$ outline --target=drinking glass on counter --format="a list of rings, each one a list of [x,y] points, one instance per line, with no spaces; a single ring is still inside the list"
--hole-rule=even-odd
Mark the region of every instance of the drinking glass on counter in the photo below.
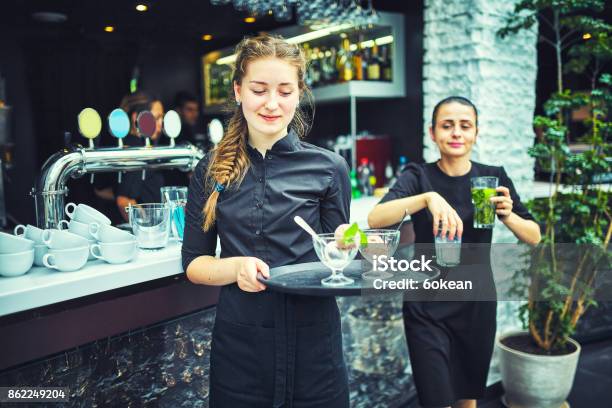
[[[183,240],[183,234],[185,221],[184,210],[187,200],[188,188],[181,186],[168,186],[160,188],[162,203],[168,203],[170,208],[170,220],[172,235],[174,237],[181,241]]]
[[[129,222],[138,243],[138,247],[145,250],[158,250],[164,248],[168,243],[170,228],[170,207],[168,203],[146,203],[142,204],[136,204],[125,207],[129,217]]]
[[[498,186],[498,177],[475,177],[471,179],[471,196],[474,207],[473,227],[480,229],[493,229],[495,221],[496,209],[495,204],[490,201],[490,198],[496,196],[496,189]]]

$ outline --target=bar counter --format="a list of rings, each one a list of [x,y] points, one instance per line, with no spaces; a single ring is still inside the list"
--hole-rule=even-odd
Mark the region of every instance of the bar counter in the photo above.
[[[112,265],[99,260],[89,261],[84,268],[73,272],[60,272],[42,267],[35,267],[23,276],[8,278],[0,278],[0,329],[3,334],[0,338],[0,370],[2,370],[91,342],[216,305],[219,288],[191,284],[184,275],[181,264],[180,244],[172,240],[167,247],[159,251],[138,251],[136,258],[127,264]],[[372,196],[353,200],[351,207],[352,221],[358,222],[361,227],[367,227],[367,214],[379,199]]]

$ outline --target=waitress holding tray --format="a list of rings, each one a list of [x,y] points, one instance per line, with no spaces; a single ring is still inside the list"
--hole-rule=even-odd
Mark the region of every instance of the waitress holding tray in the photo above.
[[[298,407],[329,408],[349,406],[347,371],[343,360],[339,312],[334,297],[311,297],[270,292],[257,279],[257,273],[269,278],[269,268],[318,260],[314,252],[311,238],[292,221],[298,214],[318,232],[333,232],[340,224],[348,222],[351,191],[347,164],[339,155],[300,141],[308,126],[299,108],[300,99],[310,93],[304,81],[306,59],[298,46],[289,44],[279,37],[264,35],[245,39],[237,46],[233,85],[236,104],[225,135],[219,146],[197,164],[189,188],[182,256],[184,269],[190,282],[221,287],[212,339],[210,405],[214,408]],[[221,245],[221,259],[214,258],[218,235]]]
[[[439,234],[452,240],[458,235],[464,243],[491,243],[493,229],[478,229],[473,226],[474,211],[471,194],[471,177],[492,176],[498,178],[497,196],[491,197],[497,216],[521,241],[536,245],[540,240],[539,227],[522,203],[503,167],[493,167],[470,161],[471,150],[478,137],[477,108],[464,97],[449,97],[439,102],[434,108],[430,136],[440,150],[441,158],[438,162],[407,166],[389,192],[371,212],[368,219],[371,228],[380,228],[394,224],[403,217],[405,209],[411,214],[417,243],[433,244],[435,236]],[[476,407],[476,400],[484,396],[489,365],[493,349],[496,327],[496,304],[494,294],[486,301],[404,301],[403,311],[405,328],[416,387],[421,405],[425,407]],[[482,270],[468,264],[445,270],[449,277],[470,276],[477,281],[474,286],[494,288],[488,249],[475,262]]]

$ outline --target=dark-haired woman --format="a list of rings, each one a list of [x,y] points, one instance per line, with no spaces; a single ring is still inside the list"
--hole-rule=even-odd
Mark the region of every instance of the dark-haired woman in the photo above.
[[[417,243],[433,244],[435,236],[439,233],[452,239],[458,234],[464,244],[490,244],[493,229],[474,229],[473,224],[473,212],[470,178],[481,176],[495,176],[499,179],[498,196],[490,198],[495,203],[497,216],[520,240],[532,244],[538,243],[540,239],[539,227],[522,203],[504,168],[484,165],[470,160],[472,148],[478,137],[477,109],[468,99],[461,97],[449,97],[439,102],[435,107],[429,132],[431,138],[439,148],[441,157],[437,162],[408,165],[389,192],[369,214],[368,221],[372,229],[393,225],[408,210],[412,217]],[[476,406],[476,400],[484,395],[488,370],[493,349],[496,326],[496,304],[494,295],[480,301],[406,301],[403,308],[405,328],[414,378],[420,402],[425,407],[471,408]],[[484,274],[471,271],[469,265],[442,271],[449,276],[469,276],[471,272],[476,286],[494,287],[488,252],[480,251],[481,259],[475,260],[479,265],[486,265]]]
[[[318,232],[332,232],[349,218],[350,186],[347,164],[340,156],[301,141],[306,125],[298,107],[300,99],[308,93],[304,80],[306,60],[299,48],[277,37],[266,35],[243,40],[238,46],[233,82],[236,106],[226,134],[215,150],[198,164],[190,183],[182,255],[184,269],[190,282],[222,286],[216,312],[211,355],[210,406],[218,408],[297,407],[325,408],[348,407],[348,380],[342,352],[339,312],[334,298],[318,298],[285,295],[268,291],[257,279],[257,273],[269,278],[269,267],[316,261],[311,238],[293,223],[293,216],[300,215]],[[220,259],[215,258],[217,235],[221,244]]]

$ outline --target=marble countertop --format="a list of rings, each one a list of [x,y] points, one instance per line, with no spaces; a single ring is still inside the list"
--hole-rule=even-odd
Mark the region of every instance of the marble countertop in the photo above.
[[[137,257],[129,263],[117,265],[111,265],[99,260],[88,262],[84,268],[73,272],[61,272],[43,267],[34,267],[27,273],[21,276],[9,278],[0,277],[0,316],[44,306],[140,283],[183,273],[181,263],[180,244],[172,240],[167,247],[159,251],[147,251],[139,250]],[[367,215],[380,199],[373,196],[353,200],[351,206],[351,222],[357,222],[363,228],[367,228]],[[221,246],[217,245],[217,254]]]

